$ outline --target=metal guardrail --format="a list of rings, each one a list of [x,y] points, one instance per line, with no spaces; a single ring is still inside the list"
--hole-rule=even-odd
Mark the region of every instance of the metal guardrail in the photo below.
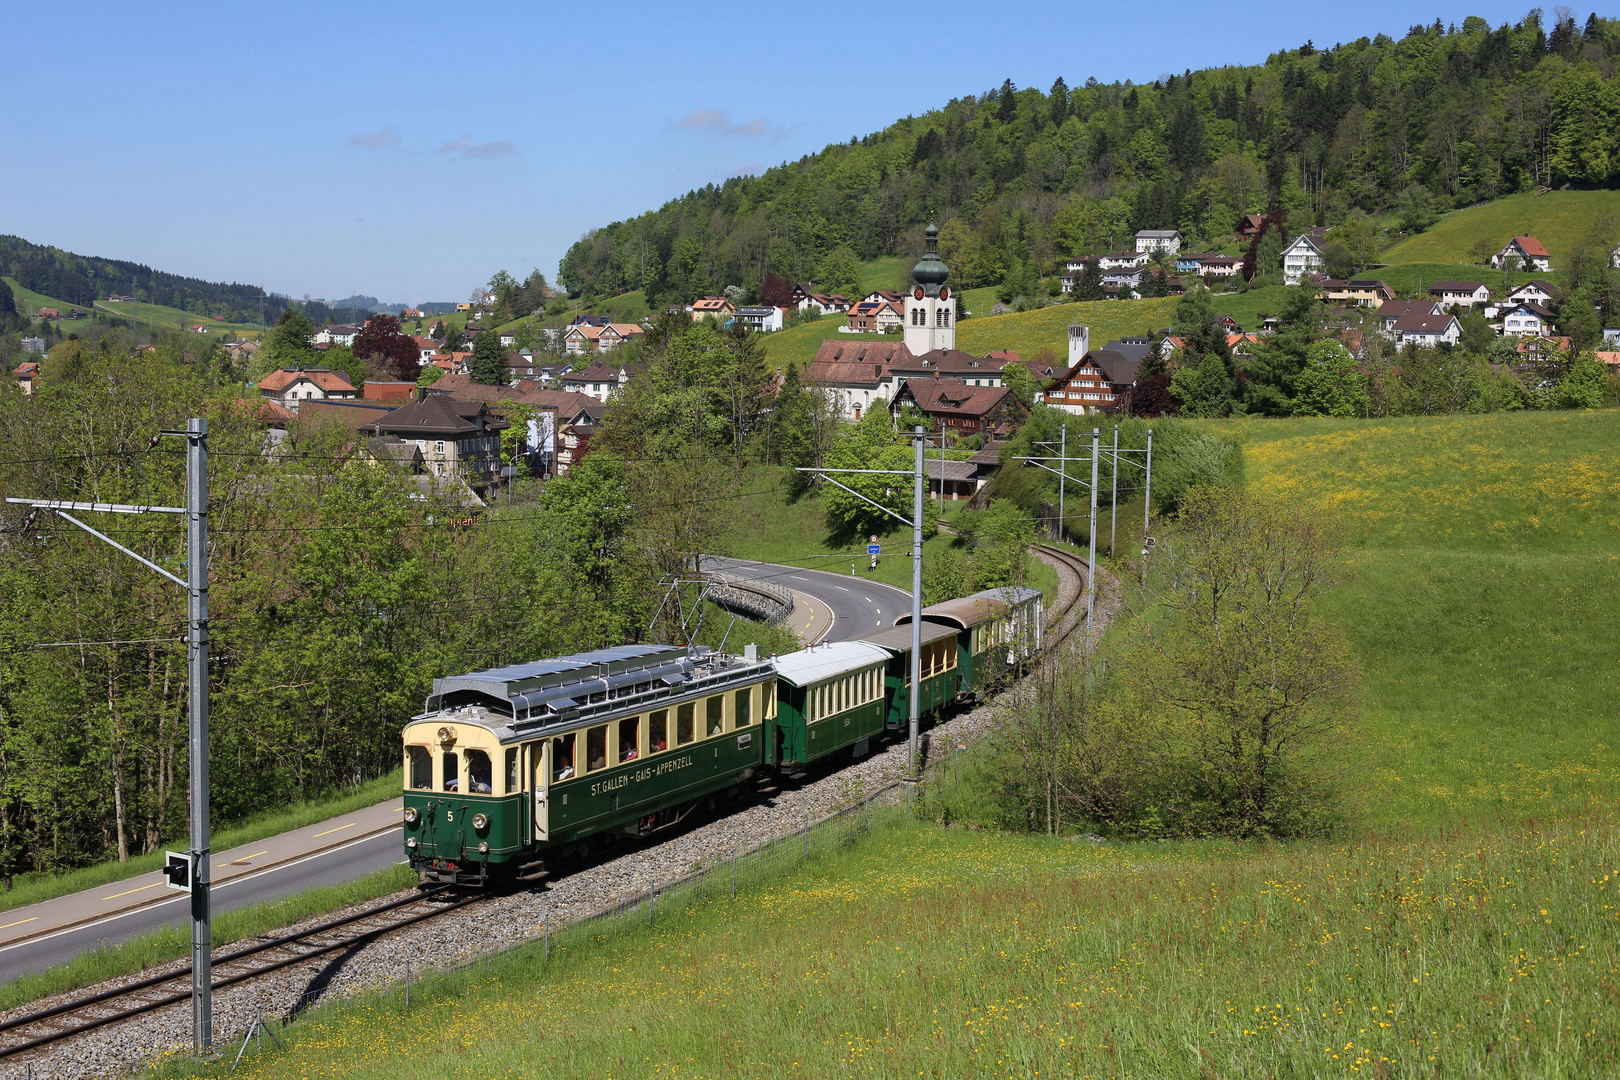
[[[708,597],[729,610],[772,625],[782,622],[793,612],[795,602],[791,590],[773,583],[717,572],[706,572],[709,582]]]

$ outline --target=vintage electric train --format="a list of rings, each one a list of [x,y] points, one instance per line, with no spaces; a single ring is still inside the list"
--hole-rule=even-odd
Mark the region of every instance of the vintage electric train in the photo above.
[[[615,837],[642,836],[675,824],[693,810],[773,772],[790,776],[835,753],[859,758],[875,741],[907,730],[909,723],[911,630],[909,613],[894,626],[853,640],[817,645],[784,656],[731,655],[685,646],[629,645],[437,679],[423,711],[404,727],[404,840],[407,857],[423,883],[479,884],[544,876],[550,863]],[[952,704],[985,692],[1041,646],[1041,592],[1007,587],[935,605],[922,611],[919,714],[932,723]]]

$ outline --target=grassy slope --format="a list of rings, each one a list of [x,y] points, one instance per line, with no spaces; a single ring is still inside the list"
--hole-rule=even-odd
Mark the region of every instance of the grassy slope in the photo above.
[[[1397,243],[1382,255],[1383,261],[1394,264],[1425,263],[1473,265],[1473,245],[1483,237],[1491,240],[1498,250],[1514,235],[1534,235],[1541,240],[1552,254],[1555,269],[1559,267],[1559,256],[1588,235],[1595,218],[1606,211],[1620,214],[1620,191],[1555,191],[1539,197],[1530,194],[1508,196],[1482,205],[1448,214],[1427,231]]]
[[[1620,609],[1615,606],[1614,576],[1620,569],[1620,465],[1612,451],[1620,436],[1620,411],[1598,411],[1382,421],[1248,421],[1215,425],[1244,443],[1249,482],[1255,489],[1316,507],[1344,524],[1355,575],[1334,602],[1364,661],[1368,702],[1365,781],[1369,812],[1376,821],[1425,823],[1561,813],[1620,797],[1620,746],[1615,740],[1616,701],[1620,699]]]
[[[244,332],[258,333],[257,324],[220,323],[179,310],[158,305],[125,302],[116,304],[98,303],[93,306],[95,310],[113,319],[130,319],[137,323],[169,329],[185,329],[200,322],[207,325],[211,333],[235,335]],[[43,307],[56,307],[65,313],[76,305],[34,292],[23,287],[13,278],[5,277],[5,281],[11,287],[18,311],[31,320],[37,319],[39,309]],[[72,321],[65,320],[57,325],[68,332],[76,324]]]
[[[979,1077],[1544,1076],[1606,1075],[1619,1065],[1611,1009],[1616,891],[1607,829],[1562,825],[1526,834],[1456,836],[1451,842],[1235,851],[1180,845],[1091,845],[878,820],[871,838],[785,875],[707,899],[669,904],[652,930],[636,917],[569,935],[488,968],[416,983],[406,1018],[400,993],[315,1015],[285,1033],[291,1048],[257,1053],[241,1066],[172,1064],[167,1074],[342,1080],[497,1077]]]

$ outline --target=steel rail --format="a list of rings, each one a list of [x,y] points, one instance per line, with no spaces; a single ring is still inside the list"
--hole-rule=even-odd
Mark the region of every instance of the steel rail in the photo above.
[[[377,937],[467,906],[484,898],[475,894],[443,906],[353,934],[290,957],[280,959],[211,982],[212,989],[222,989]],[[215,958],[214,965],[224,965],[278,948],[284,948],[327,932],[441,895],[450,889],[446,886],[417,895],[403,898]],[[191,976],[191,965],[171,972],[142,979],[134,983],[64,1003],[0,1023],[0,1033],[48,1021],[53,1018],[132,995],[155,986]],[[190,988],[131,1006],[105,1016],[91,1018],[58,1030],[0,1049],[2,1059],[164,1007],[190,1000]]]

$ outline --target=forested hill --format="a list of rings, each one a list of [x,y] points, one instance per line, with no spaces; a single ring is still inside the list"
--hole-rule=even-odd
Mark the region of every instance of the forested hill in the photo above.
[[[1540,185],[1620,185],[1620,20],[1591,16],[1582,27],[1566,16],[1547,29],[1538,8],[1518,23],[1494,28],[1475,16],[1458,25],[1413,26],[1398,42],[1383,34],[1327,49],[1306,45],[1272,55],[1260,66],[1211,68],[1141,85],[1056,82],[1049,91],[1005,85],[763,173],[695,190],[653,212],[594,231],[574,245],[561,263],[560,282],[572,292],[602,296],[643,288],[651,304],[682,301],[735,284],[752,290],[768,270],[793,279],[814,277],[823,258],[843,245],[862,258],[920,252],[920,229],[931,218],[941,223],[941,250],[959,287],[997,283],[1011,273],[1048,273],[1060,257],[1111,249],[1137,228],[1180,228],[1197,247],[1225,243],[1240,214],[1285,207],[1291,226],[1336,222],[1357,211],[1373,213],[1407,203],[1410,220]]]

